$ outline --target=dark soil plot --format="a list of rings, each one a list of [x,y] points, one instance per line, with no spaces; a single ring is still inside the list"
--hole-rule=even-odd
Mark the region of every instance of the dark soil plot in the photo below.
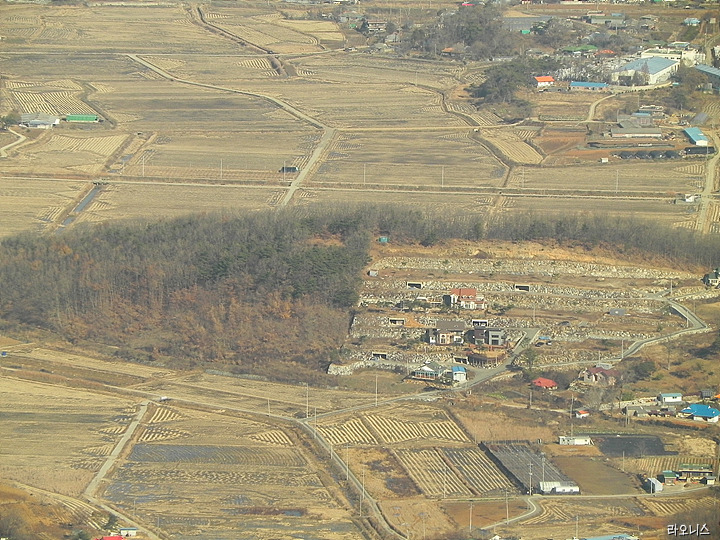
[[[641,457],[649,455],[673,455],[677,452],[666,451],[662,440],[656,436],[644,436],[611,435],[607,436],[597,436],[593,437],[595,443],[605,455],[616,457],[624,456],[627,457]]]
[[[262,449],[231,447],[221,447],[197,445],[176,445],[156,444],[150,445],[140,444],[135,447],[129,459],[133,461],[146,462],[205,463],[264,466],[299,467],[306,465],[304,459],[296,451],[289,449]]]

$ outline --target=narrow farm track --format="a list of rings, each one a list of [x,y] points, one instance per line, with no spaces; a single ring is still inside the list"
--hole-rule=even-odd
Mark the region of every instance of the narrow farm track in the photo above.
[[[100,484],[105,478],[108,473],[115,465],[118,459],[130,442],[147,411],[149,404],[149,400],[144,400],[140,405],[139,409],[135,417],[98,472],[85,489],[84,495],[90,502],[142,530],[150,540],[162,540],[157,535],[143,527],[132,519],[132,517],[119,512],[103,503],[96,495],[100,488]]]
[[[0,148],[0,158],[8,158],[7,150],[9,150],[24,143],[28,139],[25,136],[12,130],[13,129],[8,129],[9,132],[18,137],[18,140],[12,142]]]
[[[709,233],[712,223],[712,214],[709,210],[711,205],[712,195],[718,184],[718,178],[716,178],[718,165],[720,162],[720,152],[716,152],[711,159],[706,162],[705,171],[705,178],[696,225],[696,229],[703,233]],[[716,133],[710,133],[714,143],[715,149],[720,148],[720,139]]]

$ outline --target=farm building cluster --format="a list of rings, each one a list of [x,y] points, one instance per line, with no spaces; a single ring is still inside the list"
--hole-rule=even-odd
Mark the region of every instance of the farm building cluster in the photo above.
[[[645,478],[643,483],[646,490],[651,493],[655,493],[663,491],[665,486],[670,486],[678,484],[699,483],[710,485],[716,485],[717,477],[711,464],[699,463],[682,463],[673,470],[666,470],[659,473],[655,476]]]
[[[671,393],[661,393],[653,400],[643,400],[627,404],[622,408],[625,415],[639,418],[650,417],[674,417],[702,422],[717,423],[720,418],[720,410],[704,403],[688,403],[682,394],[675,392]],[[699,397],[704,400],[710,399],[719,400],[720,395],[708,390],[702,390]]]
[[[23,127],[42,129],[51,129],[59,125],[61,121],[69,123],[96,123],[101,121],[100,117],[95,114],[69,114],[62,116],[55,115],[42,112],[33,112],[29,113],[24,113],[20,115],[19,125]]]
[[[528,494],[538,493],[550,495],[563,495],[580,494],[580,487],[563,473],[541,453],[537,451],[526,441],[495,441],[480,444],[481,448],[485,450],[502,471]]]

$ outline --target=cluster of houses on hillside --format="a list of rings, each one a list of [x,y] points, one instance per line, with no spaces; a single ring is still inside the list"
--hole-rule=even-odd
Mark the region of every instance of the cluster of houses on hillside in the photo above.
[[[682,393],[660,393],[653,402],[627,405],[623,408],[623,413],[627,416],[631,416],[640,418],[652,416],[669,417],[675,417],[710,423],[717,423],[720,419],[720,410],[703,403],[685,403]],[[700,395],[701,399],[711,399],[720,400],[720,394],[715,394],[710,390],[701,390]]]

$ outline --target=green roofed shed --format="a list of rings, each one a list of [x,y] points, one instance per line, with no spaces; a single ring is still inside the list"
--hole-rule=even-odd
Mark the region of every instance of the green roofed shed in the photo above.
[[[65,117],[67,122],[98,122],[98,115],[92,114],[69,114]]]

